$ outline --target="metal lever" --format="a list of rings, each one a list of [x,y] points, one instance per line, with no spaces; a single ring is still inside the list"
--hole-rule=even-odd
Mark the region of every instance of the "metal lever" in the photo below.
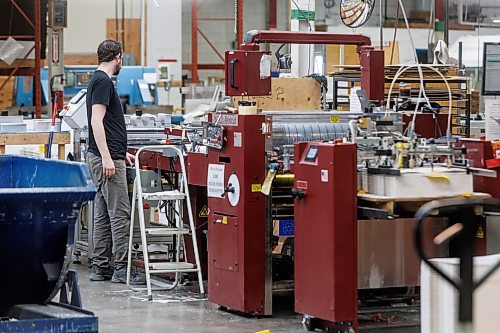
[[[415,216],[416,221],[415,232],[415,241],[418,253],[422,260],[434,271],[459,291],[459,305],[458,318],[464,331],[470,329],[473,318],[473,291],[482,284],[485,280],[489,278],[500,265],[500,261],[493,266],[489,271],[476,281],[474,281],[473,274],[474,269],[473,267],[474,245],[476,235],[481,223],[484,219],[484,211],[495,212],[500,212],[500,201],[491,199],[447,199],[427,203],[418,210]],[[441,245],[455,238],[460,245],[457,249],[457,255],[460,260],[459,279],[454,278],[444,273],[439,267],[429,260],[429,256],[424,251],[423,238],[422,240],[423,221],[431,215],[445,216],[449,218],[450,226],[434,238],[434,245]]]
[[[227,185],[229,186],[224,189],[224,193],[221,194],[221,197],[224,197],[225,195],[225,193],[235,193],[235,189],[232,185],[232,183],[230,183]]]
[[[238,59],[232,59],[230,62],[230,84],[231,88],[236,89],[238,89],[238,86],[235,85],[235,65],[238,61]]]
[[[302,200],[306,195],[305,191],[304,191],[300,189],[295,189],[294,187],[291,191],[292,198],[294,199],[299,198],[297,199]]]

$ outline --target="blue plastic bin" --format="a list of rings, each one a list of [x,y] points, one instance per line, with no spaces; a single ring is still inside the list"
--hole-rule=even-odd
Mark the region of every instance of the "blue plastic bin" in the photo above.
[[[74,240],[74,226],[83,202],[94,199],[96,190],[86,164],[9,155],[0,155],[0,315],[4,314],[13,304],[43,303],[56,294],[65,278],[70,260],[72,247]]]

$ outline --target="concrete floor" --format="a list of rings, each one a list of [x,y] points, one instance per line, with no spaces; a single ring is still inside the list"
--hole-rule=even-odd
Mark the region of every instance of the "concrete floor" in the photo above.
[[[114,284],[109,281],[101,282],[93,282],[89,280],[90,270],[86,265],[87,259],[83,256],[81,264],[73,264],[71,268],[77,271],[79,276],[79,283],[84,309],[91,311],[99,318],[99,332],[141,332],[145,333],[184,332],[195,333],[199,332],[216,333],[228,332],[235,333],[250,333],[268,329],[271,333],[291,333],[296,332],[305,333],[301,323],[302,317],[293,312],[293,298],[288,297],[275,312],[274,317],[264,318],[248,318],[219,310],[217,305],[209,303],[207,299],[200,299],[197,293],[197,288],[189,287],[182,287],[170,292],[154,292],[154,298],[152,302],[147,301],[145,292],[132,292],[124,284]],[[395,327],[362,329],[361,332],[381,332],[416,333],[421,331],[417,325],[409,328],[399,328]]]
[[[77,271],[79,276],[79,283],[84,309],[94,312],[99,318],[99,332],[118,332],[122,333],[131,332],[146,332],[150,333],[161,332],[188,332],[195,333],[199,332],[216,333],[228,332],[235,333],[246,333],[269,329],[272,333],[297,332],[305,333],[301,323],[301,317],[290,311],[281,313],[277,316],[272,318],[247,318],[219,310],[217,306],[210,303],[205,299],[197,299],[198,295],[189,288],[184,287],[175,292],[154,292],[154,298],[152,302],[147,301],[145,292],[131,292],[124,284],[116,284],[109,281],[101,282],[93,282],[89,280],[90,270],[85,264],[77,265],[73,264],[71,268]],[[82,258],[82,263],[87,262],[86,258]]]

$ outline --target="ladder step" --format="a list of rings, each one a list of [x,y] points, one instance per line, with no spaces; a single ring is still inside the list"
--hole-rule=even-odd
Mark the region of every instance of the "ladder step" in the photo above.
[[[174,262],[151,262],[153,263],[149,263],[149,267],[153,270],[177,271],[192,270],[194,269],[196,271],[195,265],[191,263],[179,262],[178,263]]]
[[[197,273],[198,271],[198,269],[194,268],[192,269],[150,269],[150,274],[155,274],[174,273]]]
[[[156,227],[152,228],[145,228],[145,230],[146,234],[158,236],[180,235],[189,234],[190,230],[186,228],[167,228]]]
[[[186,195],[177,190],[172,190],[174,191],[165,191],[159,192],[143,193],[142,195],[143,199],[148,200],[181,200],[185,199]]]

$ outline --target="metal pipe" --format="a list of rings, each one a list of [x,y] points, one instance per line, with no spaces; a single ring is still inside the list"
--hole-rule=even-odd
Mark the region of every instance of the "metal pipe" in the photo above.
[[[383,1],[379,0],[379,17],[380,35],[380,50],[383,50],[383,43],[384,39],[383,36],[383,28],[382,11],[382,2]]]
[[[458,66],[459,74],[462,69],[463,65],[463,56],[462,51],[463,53],[463,48],[462,41],[459,42],[459,47],[458,52],[459,52],[458,56],[459,68]]]
[[[121,26],[122,30],[121,28],[122,47],[122,52],[125,53],[125,22],[124,24],[125,17],[124,19],[125,13],[125,0],[122,0],[122,11]]]
[[[35,46],[35,73],[34,88],[35,94],[35,118],[40,119],[41,117],[41,76],[40,72],[41,68],[41,5],[40,0],[35,0],[34,3],[35,25],[34,23]]]
[[[115,37],[114,39],[118,41],[118,31],[119,27],[118,22],[118,0],[115,0]]]
[[[276,29],[277,27],[277,0],[268,0],[269,7],[268,14],[268,29]]]
[[[197,65],[198,70],[223,70],[225,69],[224,64],[206,64],[202,63]],[[193,67],[192,64],[183,64],[182,67],[182,69],[187,70],[192,70]]]
[[[272,43],[282,43],[305,44],[339,44],[346,45],[367,46],[371,46],[371,39],[366,35],[354,33],[348,34],[341,34],[325,32],[303,32],[281,31],[251,30],[245,36],[244,43],[247,44]]]
[[[145,42],[146,38],[145,37],[146,29],[145,22],[146,6],[146,2],[145,0],[141,0],[141,11],[140,15],[141,27],[141,43],[140,41],[141,49],[140,54],[141,60],[140,62],[142,67],[145,65]]]
[[[236,31],[237,43],[237,47],[243,43],[243,11],[244,1],[242,0],[235,0],[237,5],[236,12]]]
[[[0,35],[0,39],[8,39],[6,38],[11,37],[15,39],[30,39],[30,40],[34,38],[34,35]]]
[[[224,62],[224,58],[220,52],[219,52],[215,46],[201,30],[201,29],[198,28],[198,32],[207,43],[209,46],[216,54],[221,60],[223,62]]]
[[[192,6],[191,29],[191,44],[192,48],[191,48],[192,80],[193,84],[198,82],[198,40],[197,36],[198,32],[198,0],[192,0]]]
[[[444,2],[444,40],[447,46],[449,47],[449,0],[443,0]]]
[[[33,29],[36,30],[37,25],[36,24],[36,16],[35,19],[35,23],[33,23],[33,22],[22,9],[17,3],[15,0],[11,0],[11,3],[16,9],[20,14]],[[34,5],[36,6],[35,11],[35,17],[37,10],[40,14],[40,2],[36,0],[35,0]],[[38,6],[35,5],[38,3]]]

